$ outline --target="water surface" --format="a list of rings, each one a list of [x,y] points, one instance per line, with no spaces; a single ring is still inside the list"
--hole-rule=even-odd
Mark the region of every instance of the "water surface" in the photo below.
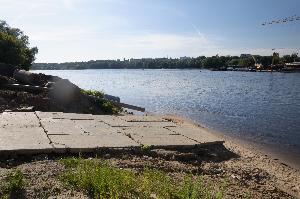
[[[300,166],[300,73],[260,73],[238,72],[221,72],[202,70],[132,70],[128,69],[112,70],[78,70],[56,71],[35,71],[66,78],[84,89],[90,89],[101,90],[108,94],[119,96],[122,102],[145,107],[147,111],[154,113],[165,114],[175,114],[189,118],[208,127],[226,134],[266,146],[275,147],[277,151],[287,154],[291,158]]]

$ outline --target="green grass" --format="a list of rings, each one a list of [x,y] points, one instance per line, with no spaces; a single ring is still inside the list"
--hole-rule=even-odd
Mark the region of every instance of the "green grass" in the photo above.
[[[99,91],[91,90],[85,90],[81,89],[81,93],[85,95],[88,95],[93,96],[99,98],[95,100],[95,103],[102,109],[104,113],[109,114],[116,114],[122,111],[122,109],[121,108],[117,106],[105,99],[104,98],[104,93]]]
[[[205,184],[201,176],[186,175],[182,181],[174,179],[164,172],[158,170],[148,169],[138,173],[129,170],[112,167],[107,163],[96,159],[92,160],[86,160],[79,158],[68,158],[60,161],[66,166],[66,172],[62,174],[60,178],[63,182],[72,187],[86,192],[90,196],[93,198],[170,198],[175,199],[218,198],[218,199],[222,198],[226,188],[226,184],[222,184],[218,186]]]
[[[21,194],[24,189],[25,183],[23,173],[19,170],[17,170],[9,174],[1,184],[0,191],[0,198],[10,198],[13,196],[17,196]]]

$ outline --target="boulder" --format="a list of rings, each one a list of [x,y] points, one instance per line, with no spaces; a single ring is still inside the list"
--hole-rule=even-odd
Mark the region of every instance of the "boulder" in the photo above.
[[[42,77],[38,74],[29,72],[24,70],[15,70],[13,74],[14,79],[15,79],[24,84],[29,85],[40,86],[44,86],[45,82]]]

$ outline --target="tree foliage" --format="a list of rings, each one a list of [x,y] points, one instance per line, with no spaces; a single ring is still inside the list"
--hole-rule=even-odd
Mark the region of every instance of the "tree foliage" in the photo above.
[[[71,69],[134,69],[182,69],[186,68],[203,69],[212,69],[221,70],[228,67],[241,68],[253,68],[255,64],[253,57],[256,59],[257,63],[261,64],[265,67],[269,67],[272,63],[277,64],[282,64],[300,60],[297,54],[288,55],[281,57],[277,54],[273,56],[263,56],[257,55],[251,56],[218,56],[218,55],[210,57],[201,56],[194,58],[185,57],[172,59],[173,58],[159,58],[153,59],[149,58],[121,60],[93,60],[86,62],[78,62],[56,63],[37,63],[33,65],[32,69],[40,69],[51,70],[62,69],[66,70]]]
[[[26,70],[30,70],[29,69],[35,59],[35,55],[36,55],[38,51],[37,47],[30,47],[29,39],[20,29],[11,27],[4,21],[0,21],[0,62],[3,63],[21,67],[22,68]]]

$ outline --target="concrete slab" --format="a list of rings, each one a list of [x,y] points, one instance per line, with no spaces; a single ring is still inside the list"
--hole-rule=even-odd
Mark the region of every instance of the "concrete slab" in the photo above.
[[[209,144],[222,142],[224,141],[220,139],[216,136],[206,130],[206,129],[198,127],[191,125],[183,125],[185,126],[175,127],[166,127],[166,128],[175,133],[177,133],[196,141],[200,144]]]
[[[154,146],[171,146],[190,145],[194,145],[198,144],[197,142],[181,135],[177,133],[175,133],[165,128],[141,127],[143,128],[129,128],[123,131],[125,134],[131,137],[139,143],[143,145]]]
[[[33,112],[5,112],[1,114],[0,119],[0,127],[9,126],[20,127],[36,127],[40,126],[39,121],[35,113]]]
[[[48,135],[53,134],[62,134],[66,135],[73,134],[82,134],[84,133],[83,130],[77,127],[76,128],[76,124],[74,121],[67,119],[61,119],[43,118],[45,119],[41,119],[41,123]]]
[[[51,152],[53,149],[52,145],[51,145],[49,140],[44,132],[42,128],[38,127],[26,128],[7,127],[3,128],[0,128],[0,153],[2,153],[11,151],[16,152],[16,151],[21,154],[25,154],[29,153],[40,152],[44,153],[47,152]]]
[[[112,127],[129,127],[130,125],[127,121],[123,120],[118,116],[101,115],[97,115],[93,116],[93,118],[98,121],[101,121]]]
[[[43,152],[56,152],[60,153],[67,152],[90,152],[100,148],[117,148],[138,147],[141,145],[145,145],[157,147],[168,147],[193,146],[201,144],[209,144],[223,142],[205,129],[190,125],[184,122],[176,123],[166,119],[162,116],[119,116],[99,115],[47,112],[25,113],[4,113],[0,115],[0,152],[15,152],[19,153],[34,152],[38,153]]]
[[[169,120],[164,119],[163,116],[142,116],[134,115],[130,115],[128,116],[122,116],[118,117],[128,122],[166,122]]]
[[[120,133],[103,133],[100,135],[63,135],[65,136],[57,135],[51,135],[49,136],[52,141],[55,148],[58,149],[65,149],[65,151],[76,152],[89,152],[99,148],[118,148],[137,147],[141,146],[139,144],[128,137]]]
[[[78,120],[94,120],[93,115],[89,114],[81,114],[71,113],[53,112],[41,112],[37,111],[36,113],[39,118],[44,118],[61,119]]]

